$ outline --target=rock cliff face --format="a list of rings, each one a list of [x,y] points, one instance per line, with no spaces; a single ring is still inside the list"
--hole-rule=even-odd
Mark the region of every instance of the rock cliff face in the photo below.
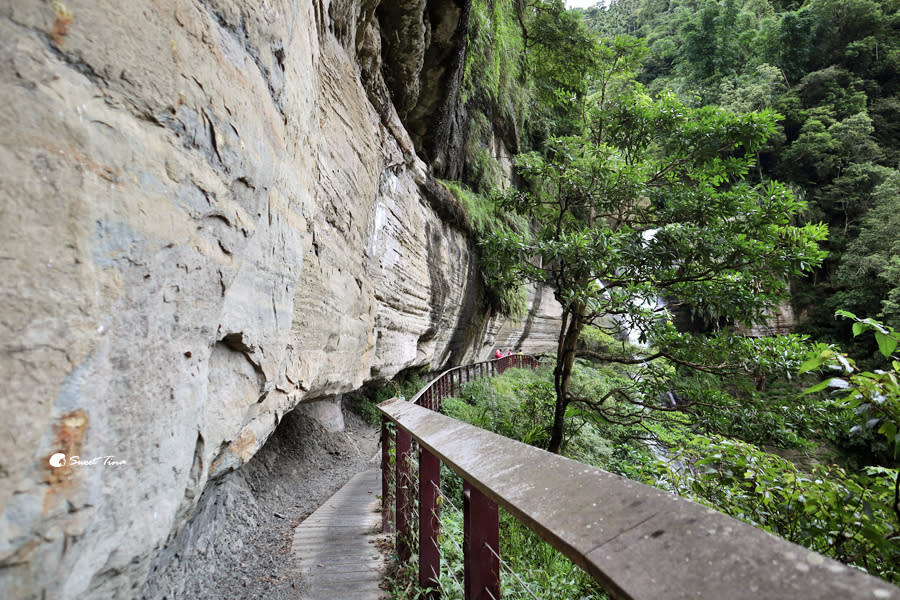
[[[400,3],[372,0],[128,0],[0,0],[0,207],[4,232],[0,244],[0,376],[5,381],[0,429],[0,595],[4,598],[130,598],[139,593],[154,558],[190,516],[207,483],[250,460],[286,413],[302,402],[341,394],[413,366],[432,367],[488,356],[494,344],[539,351],[553,346],[554,303],[543,292],[532,296],[533,313],[517,324],[491,317],[480,301],[476,259],[467,236],[439,216],[424,193],[430,178],[392,101],[407,78],[396,70],[405,50],[382,53],[383,37],[409,42],[419,85],[403,89],[403,117],[417,124],[417,140],[440,133],[440,85],[452,96],[454,69],[435,78],[422,76],[433,56],[458,55],[459,22],[468,9],[435,0]]]

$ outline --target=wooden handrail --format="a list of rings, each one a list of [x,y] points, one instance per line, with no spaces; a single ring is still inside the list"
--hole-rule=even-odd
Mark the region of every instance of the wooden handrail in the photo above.
[[[614,598],[638,600],[689,598],[762,600],[779,598],[802,599],[900,599],[900,588],[691,501],[487,431],[397,398],[379,404],[384,420],[419,444],[421,452],[436,457],[461,476],[472,493],[498,504],[595,578]],[[480,589],[470,589],[467,572],[467,598],[489,597]],[[419,579],[423,585],[436,579],[436,571]],[[397,456],[396,467],[406,461]]]
[[[506,369],[526,367],[535,368],[540,365],[540,359],[530,355],[512,354],[504,357],[450,368],[442,372],[419,390],[409,401],[434,411],[440,411],[442,398],[454,395],[461,387],[462,383],[468,383],[492,375],[502,374]],[[382,461],[382,504],[389,507],[396,498],[394,494],[394,471],[389,469],[391,438],[383,416],[381,437]],[[383,510],[383,532],[388,533],[394,532],[395,516],[390,510]]]
[[[499,598],[499,523],[496,503],[464,482],[464,534],[465,598]],[[384,533],[397,531],[395,538],[398,558],[404,562],[411,556],[414,533],[411,529],[413,479],[408,468],[413,455],[410,433],[399,428],[392,437],[387,417],[382,415],[382,520]],[[418,539],[419,561],[419,581],[422,588],[431,590],[427,595],[430,600],[437,600],[440,564],[439,543],[439,518],[440,460],[423,449],[419,458],[419,526]],[[508,368],[537,367],[541,364],[538,358],[522,353],[452,368],[443,372],[421,389],[409,402],[439,412],[443,398],[457,394],[463,384],[488,376],[501,374]],[[390,445],[394,439],[395,457],[392,468]]]

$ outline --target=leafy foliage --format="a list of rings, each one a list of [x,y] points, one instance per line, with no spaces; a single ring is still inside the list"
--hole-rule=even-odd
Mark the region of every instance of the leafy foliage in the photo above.
[[[900,229],[900,172],[895,171],[875,188],[871,196],[873,207],[862,217],[859,235],[849,243],[835,277],[841,288],[836,294],[834,302],[854,308],[865,302],[867,298],[852,302],[857,290],[875,290],[881,301],[881,306],[867,306],[890,326],[900,329],[900,238],[897,234]]]
[[[460,204],[472,230],[475,235],[477,244],[482,247],[490,233],[500,230],[512,230],[521,231],[527,229],[528,225],[520,216],[500,212],[497,205],[490,197],[474,192],[462,183],[448,181],[440,182],[450,191]],[[524,288],[504,284],[495,278],[485,276],[484,268],[481,272],[488,303],[501,314],[513,316],[521,316],[527,311],[527,294]]]
[[[517,124],[526,121],[533,95],[533,86],[524,69],[524,38],[519,18],[520,14],[518,3],[511,0],[473,0],[470,13],[466,55],[461,93],[468,117],[463,179],[477,191],[484,191],[505,184],[506,176],[498,158],[492,150],[495,144],[495,136],[505,140],[511,151],[518,150]]]
[[[442,409],[445,414],[507,437],[537,446],[546,445],[548,434],[546,424],[552,413],[552,385],[546,378],[527,370],[512,369],[499,378],[474,382],[466,386],[459,399],[446,399]]]
[[[900,539],[897,520],[892,511],[896,470],[883,467],[869,467],[862,473],[851,474],[841,467],[814,464],[808,472],[801,471],[789,461],[744,442],[720,437],[692,436],[667,460],[657,462],[643,473],[645,481],[702,502],[730,515],[777,534],[789,540],[846,563],[857,565],[890,581],[900,582]]]
[[[545,152],[519,155],[519,172],[530,187],[505,192],[500,205],[539,224],[535,232],[500,230],[487,237],[485,257],[486,271],[503,285],[523,280],[550,284],[563,309],[563,323],[557,355],[556,402],[550,448],[559,449],[566,406],[572,401],[567,388],[579,332],[588,324],[616,332],[626,328],[640,332],[642,342],[660,334],[660,308],[655,300],[665,293],[715,319],[722,317],[750,323],[759,321],[785,293],[786,277],[805,273],[823,259],[816,243],[825,237],[825,228],[817,225],[794,226],[790,221],[805,205],[777,181],[754,185],[744,180],[755,156],[774,129],[774,113],[737,114],[713,107],[689,108],[669,93],[652,99],[632,77],[644,50],[634,39],[619,38],[601,43],[603,61],[595,76],[595,91],[587,100],[583,133],[549,140]],[[616,316],[614,326],[603,319]]]
[[[839,311],[838,315],[853,320],[853,334],[858,335],[868,331],[873,332],[880,353],[890,361],[890,369],[860,370],[854,360],[833,347],[825,347],[802,365],[800,371],[805,372],[827,365],[844,373],[843,377],[828,378],[806,390],[807,395],[831,387],[841,394],[840,403],[854,411],[861,423],[855,429],[874,430],[885,437],[895,460],[900,456],[900,357],[893,355],[900,341],[900,335],[891,328],[876,320],[859,318],[846,311]],[[898,507],[898,519],[900,519],[900,507]]]
[[[470,82],[483,78],[483,91],[469,91],[475,113],[469,171],[482,194],[470,204],[471,215],[516,214],[520,219],[484,220],[483,260],[495,289],[513,289],[522,281],[550,282],[565,312],[555,373],[503,376],[446,405],[456,416],[529,443],[563,448],[578,458],[683,494],[897,583],[900,478],[895,467],[898,444],[896,329],[900,324],[900,248],[896,246],[900,107],[900,6],[892,0],[619,0],[584,11],[564,11],[559,0],[477,3],[470,40],[481,34],[466,71]],[[805,314],[804,333],[848,348],[857,361],[824,343],[811,355],[806,335],[750,340],[727,331],[732,322],[757,323],[787,294],[790,280],[793,303]],[[492,123],[519,146],[520,189],[489,197],[501,173],[491,152]],[[678,331],[667,313],[679,310],[713,325],[703,334]],[[839,371],[804,395],[794,374],[820,368]],[[773,447],[817,455],[800,465],[769,452]],[[880,318],[839,321],[832,319],[838,306]],[[830,443],[843,466],[821,464],[821,445]],[[545,585],[565,587],[566,577],[555,570]],[[850,451],[866,467],[853,469]],[[592,40],[588,30],[603,32],[603,40]]]

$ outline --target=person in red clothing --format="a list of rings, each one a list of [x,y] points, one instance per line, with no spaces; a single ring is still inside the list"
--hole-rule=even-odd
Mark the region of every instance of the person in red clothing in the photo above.
[[[498,359],[503,357],[504,356],[501,350],[498,347],[495,352],[495,358],[497,358]]]

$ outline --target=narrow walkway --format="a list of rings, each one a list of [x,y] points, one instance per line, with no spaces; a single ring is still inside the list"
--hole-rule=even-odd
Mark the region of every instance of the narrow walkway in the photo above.
[[[304,600],[377,600],[387,597],[379,587],[384,578],[385,560],[375,543],[381,525],[381,515],[379,511],[380,469],[372,468],[355,476],[295,529],[291,553],[300,561],[302,589],[299,597]]]

